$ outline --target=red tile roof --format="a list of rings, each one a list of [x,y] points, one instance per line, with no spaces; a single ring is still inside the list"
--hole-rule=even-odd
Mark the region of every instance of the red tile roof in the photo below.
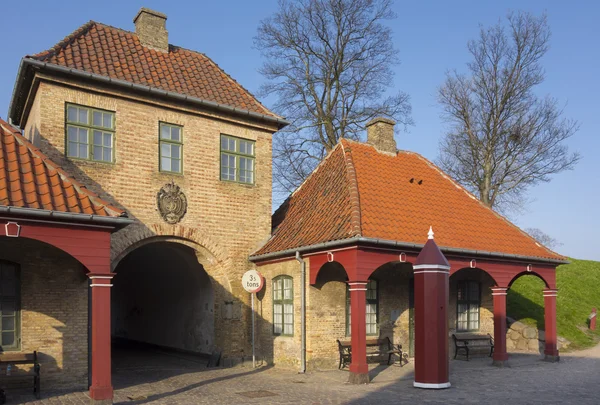
[[[123,30],[96,22],[90,21],[73,32],[49,50],[27,57],[49,63],[78,70],[185,95],[273,117],[279,117],[266,108],[252,95],[204,54],[170,45],[168,54],[143,46],[135,33]]]
[[[541,245],[506,219],[484,205],[480,201],[451,179],[435,165],[417,153],[400,151],[395,155],[378,152],[373,146],[343,139],[305,182],[276,212],[273,217],[274,234],[271,238],[254,256],[355,237],[362,237],[417,244],[424,244],[429,226],[433,226],[436,243],[441,247],[560,260],[565,258]]]
[[[54,211],[112,217],[121,217],[124,211],[111,205],[104,201],[68,175],[21,135],[19,131],[0,118],[0,205],[12,207],[40,209]]]

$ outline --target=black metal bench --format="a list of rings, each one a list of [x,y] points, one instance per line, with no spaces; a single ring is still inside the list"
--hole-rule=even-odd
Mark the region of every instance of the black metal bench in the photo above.
[[[460,351],[465,353],[467,361],[469,360],[469,355],[471,351],[480,348],[485,348],[487,353],[489,347],[489,357],[493,356],[494,347],[494,342],[493,338],[490,334],[464,333],[457,333],[452,335],[455,346],[454,360]]]
[[[33,392],[36,398],[40,399],[40,364],[38,363],[37,352],[35,351],[32,353],[5,352],[0,353],[0,385],[6,389],[8,381],[19,380],[25,380],[32,379],[33,385]],[[18,369],[13,365],[33,365],[29,370]],[[10,364],[11,368],[10,374],[7,373],[7,369]]]
[[[367,357],[378,357],[388,355],[387,364],[390,365],[394,355],[397,355],[401,359],[400,364],[402,367],[402,347],[400,344],[394,345],[388,337],[378,339],[366,339]],[[339,369],[343,368],[347,365],[351,363],[352,359],[351,350],[351,341],[343,341],[337,340],[340,358],[339,361]]]

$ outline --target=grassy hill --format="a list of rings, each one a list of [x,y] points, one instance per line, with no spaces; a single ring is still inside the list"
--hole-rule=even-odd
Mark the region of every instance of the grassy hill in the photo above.
[[[600,310],[600,262],[570,259],[571,264],[559,266],[557,270],[557,286],[559,290],[557,304],[557,320],[558,334],[572,342],[570,348],[579,349],[592,346],[600,341],[600,319],[597,319],[597,329],[593,334],[588,330],[587,320],[593,306]],[[507,309],[508,316],[527,324],[535,325],[540,329],[544,329],[544,305],[542,293],[545,284],[536,276],[523,276],[515,281],[508,294]]]

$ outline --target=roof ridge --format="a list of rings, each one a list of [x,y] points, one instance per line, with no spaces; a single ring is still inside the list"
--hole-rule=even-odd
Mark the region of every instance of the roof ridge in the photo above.
[[[340,138],[339,143],[340,144],[345,157],[346,176],[349,184],[348,191],[350,195],[351,213],[351,222],[354,234],[352,236],[362,236],[362,221],[360,201],[360,195],[355,167],[352,155],[352,151],[350,147],[346,148],[344,145],[345,138]]]
[[[118,208],[113,206],[93,192],[87,189],[84,185],[80,183],[63,169],[57,165],[38,148],[28,140],[18,131],[8,125],[2,125],[6,122],[0,119],[0,128],[14,135],[15,141],[24,146],[30,151],[33,156],[41,160],[48,168],[57,172],[61,181],[68,181],[72,185],[76,192],[80,193],[88,197],[95,205],[99,205],[112,215],[118,216],[125,212]]]
[[[40,60],[44,60],[53,55],[57,54],[61,50],[89,31],[97,22],[91,20],[76,29],[60,41],[50,48],[44,51],[31,55],[24,56],[27,58],[30,58]]]
[[[400,150],[399,153],[410,154],[414,155],[423,161],[438,172],[443,177],[451,181],[457,188],[461,190],[473,199],[485,209],[489,210],[498,218],[514,228],[530,239],[537,245],[543,248],[550,253],[564,258],[567,257],[554,251],[542,244],[507,218],[491,208],[487,206],[478,198],[446,173],[434,163],[420,154],[412,151]]]

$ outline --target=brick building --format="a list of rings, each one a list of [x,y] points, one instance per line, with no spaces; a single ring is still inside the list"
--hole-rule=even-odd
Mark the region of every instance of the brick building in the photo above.
[[[265,287],[258,295],[258,355],[274,365],[315,368],[337,367],[336,339],[352,338],[354,382],[364,381],[366,363],[360,354],[366,336],[388,336],[413,354],[415,304],[413,266],[428,227],[433,224],[437,240],[450,263],[449,300],[449,329],[486,331],[496,336],[496,363],[507,360],[503,344],[506,291],[517,276],[532,271],[547,284],[547,325],[553,326],[556,290],[554,270],[565,259],[541,246],[503,218],[489,210],[424,158],[409,152],[397,152],[391,120],[377,119],[368,124],[368,145],[342,140],[298,190],[271,216],[271,137],[288,122],[263,106],[204,54],[169,45],[165,14],[142,8],[135,18],[135,33],[90,21],[45,52],[22,58],[6,123],[1,120],[0,225],[0,298],[15,308],[2,315],[1,350],[39,351],[45,387],[89,388],[93,401],[111,403],[111,336],[194,353],[220,352],[226,365],[250,354],[250,298],[240,285],[241,274],[256,265],[265,277]],[[552,331],[546,331],[548,357],[558,357]]]
[[[428,160],[415,153],[397,150],[394,138],[394,122],[387,119],[375,119],[367,124],[367,144],[342,139],[310,176],[273,215],[273,237],[251,257],[266,280],[266,289],[259,298],[258,312],[263,321],[259,328],[261,351],[276,363],[293,364],[303,369],[336,367],[339,359],[336,340],[352,339],[351,381],[364,382],[367,377],[364,343],[366,337],[388,337],[396,344],[401,344],[410,357],[419,356],[419,339],[415,329],[419,305],[415,287],[418,272],[413,266],[427,239],[427,230],[433,225],[436,240],[449,263],[447,287],[430,290],[424,304],[442,294],[440,301],[447,311],[446,343],[449,333],[469,331],[492,335],[495,340],[494,364],[503,365],[506,360],[506,293],[516,278],[526,274],[537,275],[546,283],[546,356],[548,360],[557,360],[555,317],[556,284],[555,267],[566,259],[549,250],[501,216],[485,206]],[[305,320],[303,337],[301,319]],[[356,352],[362,347],[362,356]]]
[[[127,213],[130,224],[124,229],[115,228],[110,241],[110,264],[104,271],[115,275],[112,291],[112,336],[193,352],[208,353],[220,351],[226,363],[250,354],[248,294],[242,291],[239,279],[252,264],[247,259],[270,235],[271,199],[271,136],[287,122],[261,105],[253,96],[204,54],[168,44],[165,14],[142,8],[135,18],[135,33],[90,21],[45,52],[22,58],[9,111],[10,122],[22,129],[23,138],[4,122],[6,142],[20,142],[33,153],[43,153],[46,164],[56,167],[118,213]],[[45,330],[64,320],[39,317],[31,327],[25,309],[27,300],[37,298],[28,294],[29,266],[16,252],[26,253],[26,239],[10,240],[10,263],[21,263],[22,350],[33,348],[52,357],[57,382],[66,387],[87,388],[87,344],[88,312],[86,272],[52,284],[57,293],[72,294],[77,306],[62,302],[68,309],[68,329],[57,328],[53,339],[44,338]],[[19,187],[34,187],[20,200],[5,190],[0,205],[61,212],[41,200],[43,193],[25,180]],[[77,267],[72,258],[62,254],[54,266],[69,268]],[[18,161],[9,163],[14,172],[28,173],[29,168],[14,166]],[[38,339],[27,334],[30,327],[38,330]],[[5,183],[15,184],[10,172]],[[60,360],[70,358],[68,368]],[[44,380],[49,372],[44,365]]]

